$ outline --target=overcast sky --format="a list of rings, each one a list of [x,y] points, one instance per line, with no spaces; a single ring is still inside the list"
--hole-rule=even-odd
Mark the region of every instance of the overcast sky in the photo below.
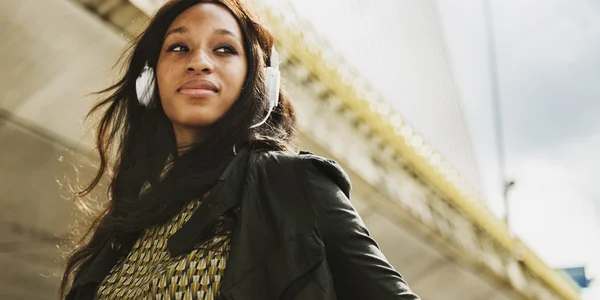
[[[596,1],[576,0],[492,0],[491,4],[495,25],[508,174],[517,184],[510,193],[512,223],[515,234],[524,240],[553,267],[585,265],[600,279],[600,183],[600,105],[600,3]],[[313,22],[317,29],[344,51],[348,58],[385,91],[395,89],[398,96],[398,82],[406,82],[411,78],[398,78],[398,61],[406,65],[419,60],[418,56],[405,49],[418,47],[419,37],[406,36],[415,30],[397,30],[401,26],[430,27],[418,13],[426,12],[418,1],[379,0],[375,1],[345,0],[314,1],[294,0],[299,13]],[[499,215],[503,213],[492,117],[485,27],[482,0],[433,0],[440,16],[440,23],[449,48],[449,55],[469,132],[472,138],[478,172],[482,180],[481,187],[492,210]],[[434,107],[428,102],[422,108],[415,100],[424,101],[418,94],[391,99],[406,117],[417,123],[429,114],[437,119]],[[446,129],[444,125],[425,122],[416,128],[441,148],[451,148],[451,143],[439,142],[446,135],[435,134]],[[406,45],[396,45],[397,40],[415,41]],[[600,294],[588,295],[588,299],[600,299]],[[392,77],[397,84],[386,82],[384,77]],[[457,124],[452,130],[461,131]],[[428,70],[424,64],[419,69]]]
[[[517,184],[509,196],[514,230],[553,266],[587,265],[596,276],[600,276],[600,228],[598,220],[600,213],[600,186],[597,181],[600,176],[600,125],[600,2],[579,0],[511,0],[507,1],[491,1],[496,35],[501,97],[504,122],[507,158],[507,171]],[[493,177],[496,153],[491,143],[480,143],[492,134],[487,62],[482,1],[474,0],[437,1],[453,60],[479,159],[488,179]],[[598,292],[593,290],[594,295],[588,295],[588,299],[600,299]]]

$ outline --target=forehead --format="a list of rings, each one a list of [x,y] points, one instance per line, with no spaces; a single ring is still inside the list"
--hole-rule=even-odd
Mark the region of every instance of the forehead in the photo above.
[[[241,34],[239,26],[236,20],[230,11],[226,8],[220,5],[211,3],[200,3],[189,8],[176,17],[169,27],[169,30],[180,27],[185,27],[189,30],[215,29],[220,28],[226,29],[241,37]]]

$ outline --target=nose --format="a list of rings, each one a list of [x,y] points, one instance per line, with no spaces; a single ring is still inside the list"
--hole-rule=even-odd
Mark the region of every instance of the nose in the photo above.
[[[208,74],[214,72],[214,65],[209,56],[201,50],[199,50],[191,56],[187,63],[186,68],[188,72],[199,73],[206,73]]]

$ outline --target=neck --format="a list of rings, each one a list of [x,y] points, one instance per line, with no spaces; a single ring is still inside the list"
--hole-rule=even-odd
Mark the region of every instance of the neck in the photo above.
[[[207,137],[200,129],[196,128],[189,128],[178,126],[173,126],[176,142],[178,150],[178,154],[179,156],[196,144],[203,141]]]

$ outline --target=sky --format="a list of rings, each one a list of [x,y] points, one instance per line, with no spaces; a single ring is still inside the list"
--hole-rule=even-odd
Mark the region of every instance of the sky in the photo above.
[[[591,276],[598,278],[596,287],[586,291],[585,299],[600,299],[600,186],[595,180],[600,177],[600,36],[600,2],[581,0],[490,0],[494,26],[506,157],[506,174],[517,183],[509,192],[511,227],[514,234],[523,240],[552,267],[587,266]],[[499,216],[504,213],[494,133],[486,33],[482,0],[427,1],[389,0],[366,1],[354,0],[292,0],[299,14],[310,21],[337,48],[343,49],[345,56],[386,95],[399,95],[403,97],[387,97],[424,136],[441,149],[456,163],[469,163],[474,169],[463,169],[483,193],[491,209]],[[455,99],[429,99],[431,95],[410,89],[417,85],[420,89],[448,89],[447,82],[434,74],[440,63],[426,48],[418,48],[425,38],[413,33],[421,31],[425,36],[432,25],[419,14],[427,12],[427,3],[433,3],[443,37],[461,111],[441,120],[438,114],[447,112],[457,105]],[[459,146],[470,142],[474,158],[451,153],[468,151]],[[402,68],[413,68],[412,77],[398,70]],[[446,139],[445,129],[455,133]],[[465,122],[460,124],[461,115]]]
[[[513,231],[553,267],[585,265],[593,275],[600,278],[600,187],[596,181],[600,176],[600,96],[600,3],[580,0],[533,0],[490,1],[495,32],[500,95],[504,127],[507,175],[516,181],[514,189],[509,192],[510,210]],[[444,32],[450,48],[478,158],[487,179],[494,178],[490,174],[497,173],[497,162],[494,142],[481,143],[493,133],[488,70],[486,36],[482,1],[463,0],[459,1],[436,1],[444,26]],[[587,299],[600,299],[599,287],[595,287],[586,294]]]

